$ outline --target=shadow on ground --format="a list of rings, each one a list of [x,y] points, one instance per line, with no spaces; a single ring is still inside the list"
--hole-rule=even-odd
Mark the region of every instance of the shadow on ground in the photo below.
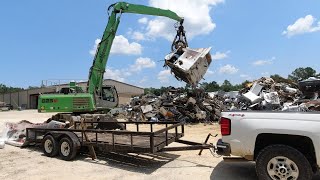
[[[144,153],[140,154],[132,153],[98,153],[96,161],[91,159],[89,154],[85,153],[78,154],[76,158],[72,161],[84,161],[90,163],[102,165],[106,165],[115,168],[117,168],[128,171],[141,173],[146,174],[150,174],[163,166],[168,163],[177,159],[180,155],[173,154],[161,152],[162,153]],[[38,146],[29,146],[25,148],[29,150],[29,152],[33,151],[42,152],[42,148]],[[55,158],[60,159],[58,154]],[[45,156],[43,152],[41,156]],[[65,161],[62,158],[61,161]]]
[[[224,162],[222,161],[215,167],[210,177],[210,180],[256,180],[258,179],[255,171],[255,163],[251,162]],[[316,174],[313,178],[312,180],[320,180],[320,175]]]
[[[211,180],[227,180],[225,179],[232,180],[257,180],[257,177],[255,171],[255,163],[249,162],[224,162],[222,161],[215,167],[210,177]]]
[[[153,154],[149,153],[137,154],[130,153],[126,154],[112,153],[107,153],[105,154],[101,154],[98,156],[98,160],[93,160],[87,156],[82,155],[78,156],[75,160],[80,160],[85,161],[89,163],[99,164],[103,165],[107,165],[114,168],[118,168],[123,170],[141,173],[146,174],[150,174],[152,173],[166,164],[178,158],[179,156],[180,155],[176,155],[167,153],[159,153]]]

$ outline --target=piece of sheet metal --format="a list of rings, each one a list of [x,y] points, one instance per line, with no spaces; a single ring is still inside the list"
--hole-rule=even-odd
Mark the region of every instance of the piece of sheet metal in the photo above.
[[[207,48],[194,49],[188,48],[183,48],[182,51],[178,51],[178,50],[169,54],[165,57],[165,66],[171,67],[171,71],[178,80],[181,80],[194,87],[196,87],[199,82],[203,77],[207,71],[212,60],[210,52],[211,48],[211,47]]]

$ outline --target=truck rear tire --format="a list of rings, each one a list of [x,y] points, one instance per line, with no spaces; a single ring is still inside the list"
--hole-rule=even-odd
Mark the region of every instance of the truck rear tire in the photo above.
[[[59,145],[59,151],[60,157],[64,160],[69,161],[74,159],[77,153],[77,149],[76,149],[75,145],[71,139],[67,137],[64,137],[60,140]]]
[[[256,162],[256,172],[259,179],[264,180],[286,179],[311,180],[313,176],[312,168],[309,162],[303,154],[294,148],[284,145],[270,145],[261,150],[257,157]]]
[[[42,143],[43,151],[45,155],[49,157],[53,157],[57,155],[58,153],[58,145],[56,141],[52,135],[47,135],[43,138]]]

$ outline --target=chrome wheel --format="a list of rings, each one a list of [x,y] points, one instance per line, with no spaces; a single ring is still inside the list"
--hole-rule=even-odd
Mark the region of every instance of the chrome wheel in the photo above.
[[[295,162],[290,159],[286,157],[280,156],[279,156],[272,158],[268,163],[267,167],[267,171],[270,177],[274,180],[297,180],[299,176],[299,171],[298,167]]]
[[[62,142],[60,148],[62,149],[60,149],[63,156],[68,156],[69,155],[71,150],[70,147],[69,143],[67,142]]]

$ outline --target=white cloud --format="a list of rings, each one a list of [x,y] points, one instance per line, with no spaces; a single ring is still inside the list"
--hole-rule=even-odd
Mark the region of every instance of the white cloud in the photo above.
[[[234,74],[238,72],[240,70],[238,69],[232,65],[228,64],[224,66],[223,66],[219,69],[219,73],[224,74]]]
[[[131,66],[130,71],[133,72],[137,72],[142,70],[143,69],[148,68],[152,68],[156,67],[156,63],[152,60],[149,58],[138,57],[140,58],[136,59],[135,64]]]
[[[125,82],[126,74],[122,71],[124,70],[115,69],[111,68],[107,68],[105,74],[104,73],[104,78],[109,79],[117,80],[118,81]]]
[[[241,78],[245,78],[249,77],[249,75],[243,74],[240,75]]]
[[[224,0],[174,0],[176,1],[168,0],[149,0],[149,5],[155,7],[172,10],[185,19],[184,25],[187,32],[187,38],[191,38],[200,35],[204,35],[208,34],[214,30],[216,26],[212,19],[210,15],[210,11],[212,10],[212,7],[224,2]],[[174,25],[175,21],[165,17],[157,17],[148,21],[147,26],[147,32],[146,34],[152,38],[163,37],[171,41],[174,37],[176,32],[173,25]]]
[[[121,35],[117,36],[116,35],[112,45],[111,52],[111,53],[116,54],[127,54],[138,55],[142,53],[142,46],[138,43],[135,42],[129,43],[128,39]]]
[[[227,58],[229,53],[231,52],[229,51],[228,51],[224,53],[217,51],[213,56],[212,54],[212,59],[215,60],[219,60]]]
[[[146,39],[143,33],[136,31],[134,32],[133,32],[131,36],[133,37],[131,38],[137,41],[145,40]]]
[[[130,43],[124,36],[120,35],[119,36],[115,36],[115,38],[112,45],[110,53],[113,54],[117,54],[134,55],[138,55],[142,53],[142,46],[138,43],[134,42]],[[96,39],[93,48],[88,52],[93,56],[94,56],[99,43],[101,42],[101,39]]]
[[[258,60],[252,63],[254,66],[261,66],[269,64],[272,64],[274,62],[271,60]]]
[[[241,74],[240,77],[246,80],[252,80],[253,78],[249,75],[245,74]]]
[[[92,56],[95,56],[98,44],[101,42],[101,39],[97,39],[96,38],[95,43],[93,47],[89,52]]]
[[[208,69],[206,73],[206,74],[211,75],[215,74],[214,73],[214,71]]]
[[[171,72],[168,68],[168,70],[163,70],[158,73],[158,80],[162,83],[168,83],[169,81],[169,77],[171,76]]]
[[[152,68],[156,67],[156,63],[152,60],[150,58],[146,58],[140,57],[136,59],[135,63],[128,68],[116,69],[111,67],[107,67],[105,72],[104,77],[108,79],[113,79],[118,81],[125,82],[127,79],[128,78],[133,76],[144,69],[148,68]],[[141,83],[142,83],[148,80],[147,77],[139,81]]]
[[[145,76],[138,82],[141,84],[147,81],[149,79],[147,78],[149,77]]]
[[[257,60],[252,63],[253,66],[260,66],[273,64],[273,62],[275,59],[275,57],[270,58],[272,59],[264,60]]]
[[[307,15],[307,16],[297,19],[294,23],[288,26],[287,28],[282,34],[287,36],[288,37],[289,37],[300,34],[309,33],[313,32],[320,31],[320,22],[319,20],[316,26],[315,24],[316,18],[315,18],[311,15]]]
[[[147,24],[148,22],[148,18],[146,17],[142,17],[144,18],[141,18],[137,21],[141,24]]]

